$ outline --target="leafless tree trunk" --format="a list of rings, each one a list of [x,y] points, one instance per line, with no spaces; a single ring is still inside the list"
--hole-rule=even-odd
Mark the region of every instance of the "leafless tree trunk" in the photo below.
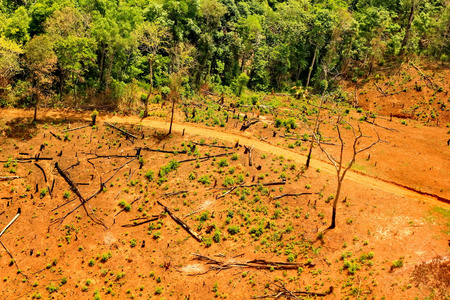
[[[310,145],[308,156],[307,155],[306,168],[308,169],[309,167],[312,154],[313,146],[316,141],[315,139],[318,132],[319,121],[320,115],[324,100],[324,98],[322,97],[318,113],[317,112],[317,117],[315,121],[314,130],[312,138]]]
[[[308,87],[310,82],[310,79],[313,67],[314,67],[315,62],[318,48],[318,45],[316,45],[314,52],[314,54],[311,65],[309,69],[307,80],[306,87]]]
[[[316,139],[320,148],[326,155],[328,159],[334,166],[336,171],[337,181],[337,188],[336,193],[333,204],[332,219],[332,223],[326,230],[321,233],[322,235],[332,229],[336,228],[336,223],[337,205],[339,201],[341,192],[342,184],[345,177],[348,171],[352,167],[356,160],[356,156],[360,153],[365,151],[371,148],[378,143],[381,142],[378,132],[374,129],[374,130],[377,135],[377,140],[369,145],[358,150],[357,146],[363,136],[360,126],[358,125],[357,131],[349,122],[344,122],[351,127],[354,137],[351,150],[351,159],[345,166],[343,157],[345,145],[340,128],[339,121],[340,123],[340,117],[336,126],[340,143],[339,159],[334,157],[325,150],[317,137]]]

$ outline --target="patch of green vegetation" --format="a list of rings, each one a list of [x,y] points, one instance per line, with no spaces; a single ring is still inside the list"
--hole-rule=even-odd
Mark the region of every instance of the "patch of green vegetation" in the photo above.
[[[445,209],[440,207],[435,207],[434,206],[433,211],[438,213],[442,215],[445,220],[448,230],[445,230],[444,233],[448,235],[450,234],[450,210]]]

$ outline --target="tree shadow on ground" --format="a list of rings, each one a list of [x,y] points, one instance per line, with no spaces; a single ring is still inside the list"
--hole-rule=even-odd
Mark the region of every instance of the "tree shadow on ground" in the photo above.
[[[4,131],[6,136],[9,138],[28,140],[32,138],[37,134],[38,130],[37,126],[37,122],[33,122],[32,118],[19,117],[11,120],[5,123]]]

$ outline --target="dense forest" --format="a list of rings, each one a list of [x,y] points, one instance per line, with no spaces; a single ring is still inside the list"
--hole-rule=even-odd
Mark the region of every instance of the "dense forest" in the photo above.
[[[141,100],[145,102],[172,93],[189,97],[205,86],[218,92],[240,94],[245,87],[255,91],[289,91],[294,87],[309,87],[319,93],[336,88],[339,79],[357,80],[371,74],[374,68],[409,59],[414,55],[441,62],[450,61],[450,0],[444,0],[291,0],[149,0],[0,0],[0,105],[28,106],[45,102],[55,106],[64,103],[88,103],[96,98],[105,108],[112,107],[121,99]]]

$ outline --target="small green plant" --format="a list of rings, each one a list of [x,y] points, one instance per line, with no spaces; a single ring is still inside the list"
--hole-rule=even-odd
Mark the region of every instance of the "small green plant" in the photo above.
[[[40,197],[41,199],[45,197],[48,192],[48,190],[49,189],[45,188],[41,190],[40,193]]]
[[[228,160],[225,158],[221,159],[220,159],[218,164],[220,168],[221,167],[225,167],[229,165]]]
[[[391,270],[396,268],[400,268],[403,267],[403,259],[398,259],[400,260],[396,260],[392,262]]]
[[[63,195],[63,196],[65,199],[69,199],[71,195],[72,194],[68,191],[65,191]]]
[[[123,198],[119,203],[120,204],[117,204],[123,208],[123,210],[128,211],[132,210],[131,209],[131,205],[127,203]]]
[[[163,287],[158,286],[156,287],[155,288],[155,294],[159,295],[160,294],[162,293],[163,289]]]
[[[230,225],[227,230],[228,230],[228,231],[230,235],[234,235],[240,232],[240,227],[237,225]]]
[[[154,172],[152,170],[148,170],[145,174],[145,176],[148,180],[149,181],[153,181],[154,176]]]
[[[94,110],[91,114],[92,121],[92,125],[94,125],[95,127],[96,123],[96,119],[98,115],[99,114],[97,110]]]
[[[199,182],[203,184],[208,185],[211,183],[210,179],[208,175],[205,175],[201,176],[198,180]]]
[[[101,256],[101,262],[105,262],[109,260],[112,256],[111,252],[107,252],[109,253],[103,253]]]

